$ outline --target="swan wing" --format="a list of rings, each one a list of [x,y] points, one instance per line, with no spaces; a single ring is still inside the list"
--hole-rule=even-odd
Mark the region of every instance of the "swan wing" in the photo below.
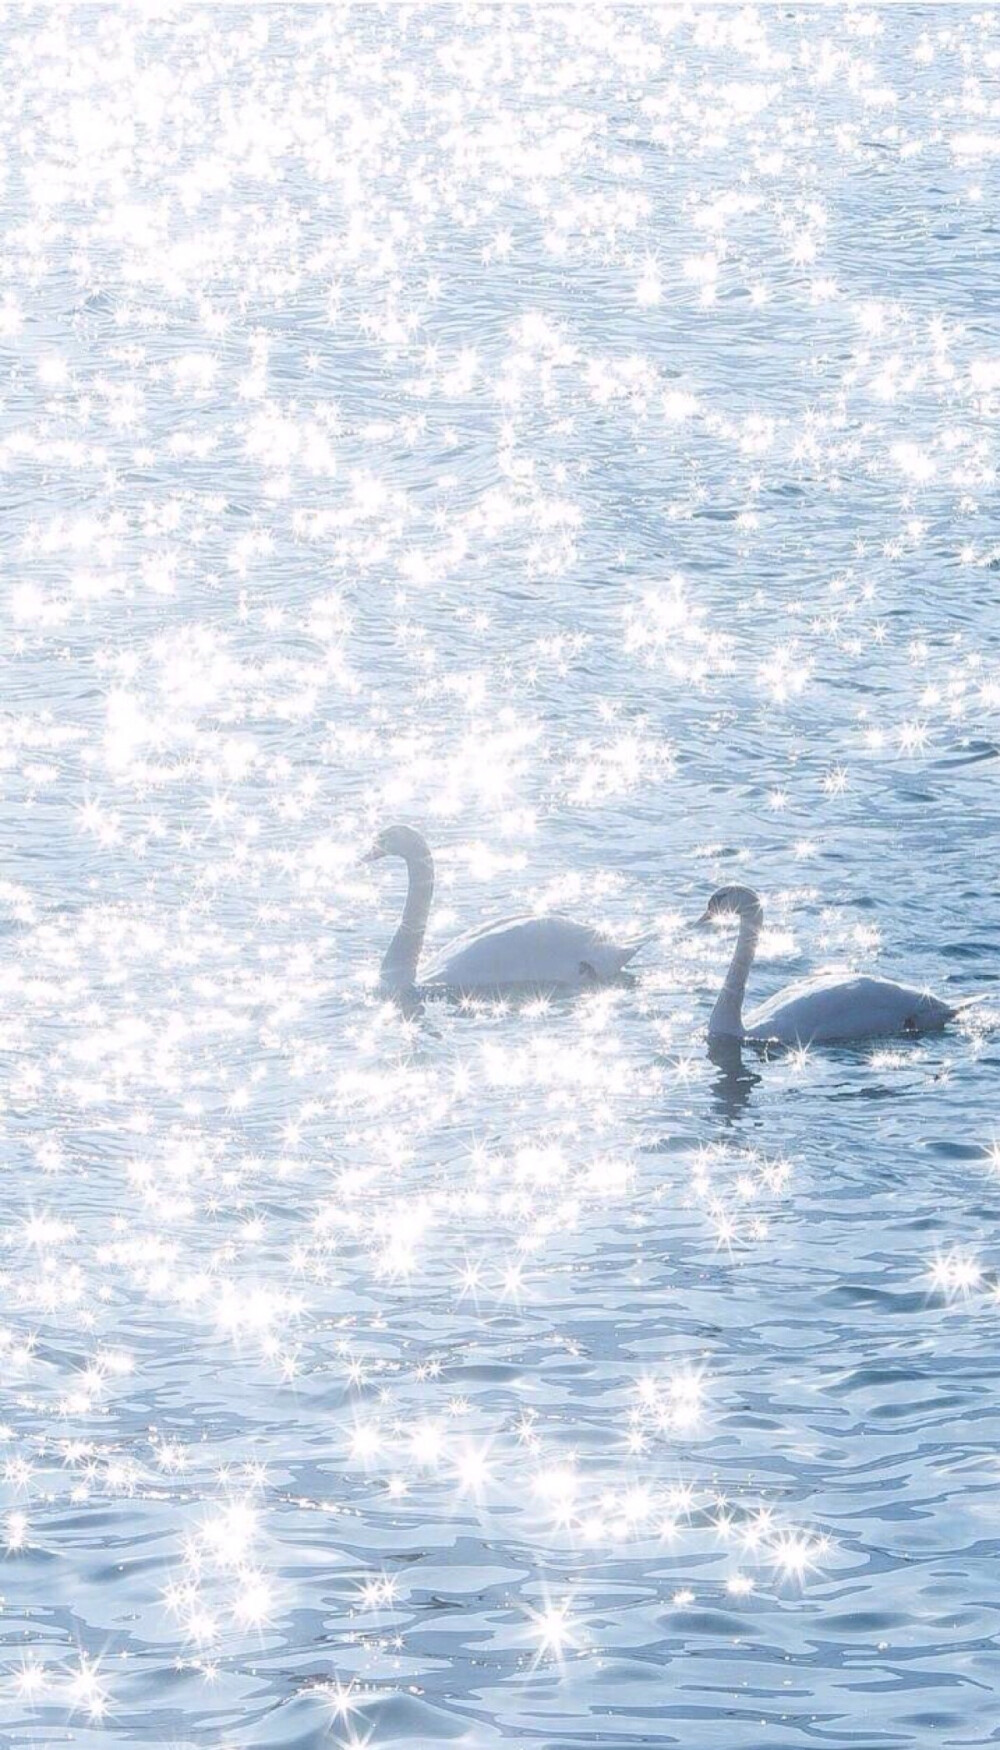
[[[955,1012],[953,1006],[918,988],[867,975],[833,973],[788,985],[754,1012],[745,1025],[746,1036],[771,1039],[793,1044],[830,1043],[934,1030],[945,1025]]]
[[[536,916],[499,920],[452,942],[421,976],[420,983],[461,990],[496,989],[517,986],[564,986],[614,978],[642,944],[617,944],[595,928],[560,916]]]

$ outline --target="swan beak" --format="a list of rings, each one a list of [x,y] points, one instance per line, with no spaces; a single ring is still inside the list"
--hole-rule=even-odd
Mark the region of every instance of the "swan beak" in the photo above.
[[[702,916],[688,924],[687,929],[690,932],[698,931],[710,927],[714,920],[707,909]]]
[[[381,859],[383,853],[374,846],[358,858],[358,866],[369,865]]]

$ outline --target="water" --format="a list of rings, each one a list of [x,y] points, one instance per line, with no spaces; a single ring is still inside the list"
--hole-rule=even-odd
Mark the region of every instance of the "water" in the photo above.
[[[6,17],[0,414],[2,638],[3,1503],[1,1744],[612,1746],[728,1750],[992,1743],[997,1702],[996,1036],[986,1017],[920,1044],[715,1065],[702,1034],[729,943],[682,933],[720,880],[753,880],[769,917],[754,995],[833,959],[988,998],[996,983],[1000,623],[996,499],[1000,13],[953,5],[872,11],[197,9],[146,20],[94,7]],[[560,1003],[403,1017],[379,1004],[371,981],[401,901],[401,869],[355,863],[377,823],[422,822],[439,852],[431,947],[480,919],[546,904],[656,935],[636,989]]]

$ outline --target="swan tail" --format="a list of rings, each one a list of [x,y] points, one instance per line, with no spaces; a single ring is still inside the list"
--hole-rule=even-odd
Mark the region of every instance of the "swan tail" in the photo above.
[[[657,939],[657,934],[654,930],[622,946],[619,952],[620,967],[624,967],[645,947]]]
[[[950,1006],[950,1013],[953,1018],[972,1008],[989,1001],[996,993],[984,991],[959,1000]]]

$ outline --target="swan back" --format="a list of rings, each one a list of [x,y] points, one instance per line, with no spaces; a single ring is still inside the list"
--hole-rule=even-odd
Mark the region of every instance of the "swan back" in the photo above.
[[[925,990],[870,975],[833,973],[795,982],[759,1007],[746,1022],[746,1036],[798,1045],[844,1042],[939,1030],[954,1016],[955,1008]]]
[[[567,918],[553,915],[500,920],[455,941],[423,975],[422,984],[460,991],[492,990],[507,988],[566,988],[614,979],[638,950],[642,943],[616,944],[601,931]]]

